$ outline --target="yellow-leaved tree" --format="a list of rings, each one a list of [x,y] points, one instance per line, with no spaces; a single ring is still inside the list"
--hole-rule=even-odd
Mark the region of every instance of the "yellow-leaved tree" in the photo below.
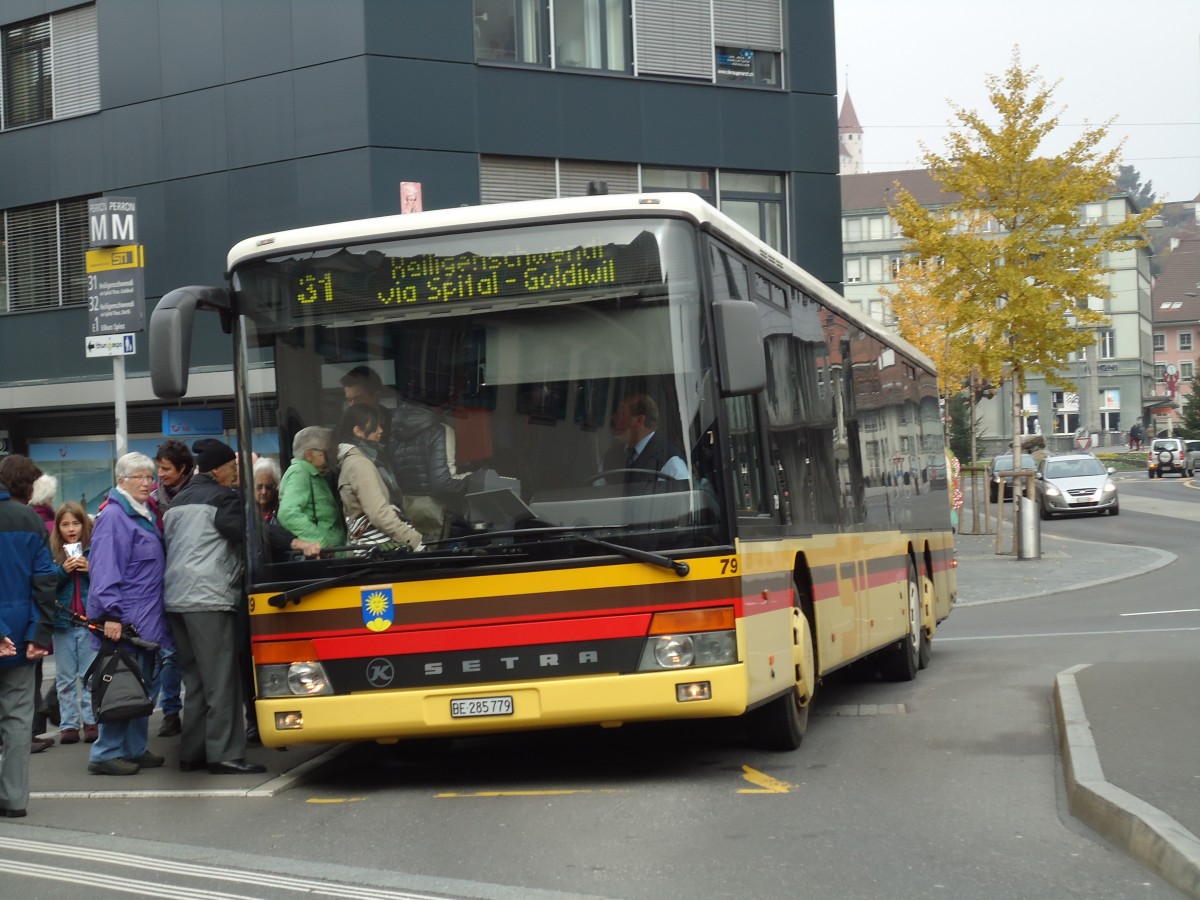
[[[1111,298],[1107,283],[1106,254],[1143,245],[1143,224],[1159,210],[1156,205],[1118,221],[1087,222],[1079,215],[1084,204],[1102,201],[1115,192],[1122,143],[1103,153],[1097,149],[1111,123],[1088,128],[1063,152],[1055,156],[1038,155],[1042,145],[1059,124],[1059,113],[1050,110],[1054,85],[1047,85],[1034,68],[1023,70],[1017,48],[1004,78],[989,76],[986,83],[996,122],[992,125],[982,114],[951,105],[961,128],[948,135],[945,157],[925,150],[923,158],[931,176],[944,189],[945,205],[926,209],[899,185],[890,211],[905,236],[907,258],[886,293],[900,333],[937,362],[944,396],[955,394],[969,381],[1013,382],[1013,436],[1020,435],[1021,403],[1028,375],[1039,375],[1056,387],[1071,388],[1065,377],[1071,354],[1081,352],[1096,339],[1093,330],[1109,322],[1089,301]]]

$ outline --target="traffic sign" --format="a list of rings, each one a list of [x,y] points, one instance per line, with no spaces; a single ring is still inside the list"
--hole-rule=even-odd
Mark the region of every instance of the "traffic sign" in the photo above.
[[[89,316],[89,334],[94,335],[114,335],[144,330],[144,292],[143,281],[144,251],[139,244],[86,251],[85,255],[87,276],[87,292]]]
[[[135,334],[114,334],[87,336],[85,340],[85,349],[87,358],[100,357],[108,357],[132,355],[136,352]]]

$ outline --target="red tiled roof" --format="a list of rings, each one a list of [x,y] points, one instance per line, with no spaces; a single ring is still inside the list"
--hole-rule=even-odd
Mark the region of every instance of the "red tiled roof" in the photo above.
[[[1151,294],[1151,322],[1164,324],[1200,321],[1200,240],[1184,240],[1165,258],[1162,273],[1154,283]],[[1170,304],[1179,303],[1179,307],[1164,309],[1163,303]]]
[[[858,119],[849,94],[847,89],[838,122],[839,133],[862,133],[863,131]]]
[[[921,206],[939,206],[957,200],[959,195],[944,193],[940,184],[933,179],[927,169],[919,169],[846,175],[841,175],[842,212],[857,210],[875,210],[888,208],[897,182],[914,197]]]

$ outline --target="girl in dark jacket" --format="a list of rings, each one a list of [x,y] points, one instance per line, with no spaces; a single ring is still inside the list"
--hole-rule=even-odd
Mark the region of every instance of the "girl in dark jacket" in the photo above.
[[[88,563],[92,523],[84,508],[79,503],[67,502],[60,507],[54,519],[51,537],[51,549],[58,579],[58,604],[54,624],[55,637],[56,683],[61,719],[60,740],[62,744],[79,743],[82,721],[82,737],[85,742],[92,743],[97,739],[98,731],[93,711],[90,692],[78,686],[97,653],[87,629],[73,625],[71,613],[85,614],[90,582]]]

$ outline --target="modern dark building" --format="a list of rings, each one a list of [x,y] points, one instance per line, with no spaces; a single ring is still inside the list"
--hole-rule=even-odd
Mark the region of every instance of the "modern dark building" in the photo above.
[[[424,209],[606,191],[691,190],[705,197],[832,286],[842,282],[833,0],[337,0],[100,0],[82,5],[58,0],[7,0],[0,8],[0,238],[0,452],[26,452],[63,483],[57,499],[95,498],[110,484],[114,447],[114,363],[84,354],[93,318],[87,307],[88,202],[104,196],[135,199],[137,243],[144,247],[145,316],[172,287],[222,282],[227,249],[241,238],[280,229],[398,212],[401,182],[420,183]],[[212,322],[204,322],[193,349],[191,395],[182,405],[161,403],[150,391],[144,333],[124,361],[130,448],[153,452],[164,437],[232,427],[229,341]]]

